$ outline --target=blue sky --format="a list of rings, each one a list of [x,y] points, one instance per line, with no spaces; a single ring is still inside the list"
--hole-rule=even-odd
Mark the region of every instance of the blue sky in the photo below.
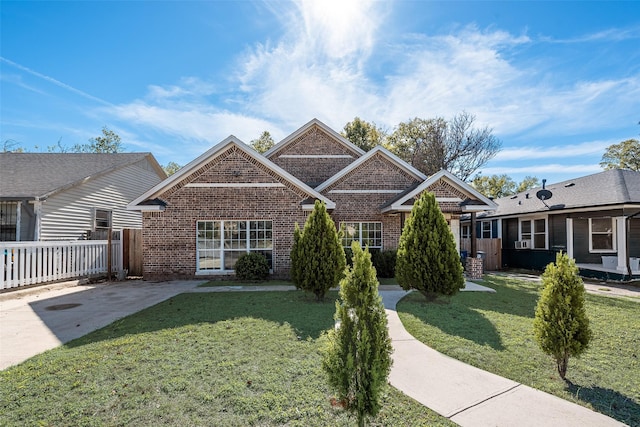
[[[475,115],[478,126],[490,126],[503,145],[502,151],[480,171],[485,175],[506,173],[518,181],[529,174],[555,182],[601,171],[599,163],[606,146],[640,135],[640,2],[608,2],[370,1],[329,0],[317,1],[44,1],[0,1],[1,30],[0,77],[0,142],[11,141],[29,151],[44,150],[60,141],[65,146],[85,143],[105,126],[121,135],[126,151],[151,151],[162,165],[172,161],[184,165],[232,133],[247,143],[266,130],[278,141],[315,117],[338,131],[357,115],[390,131],[399,123],[414,118],[451,117],[464,110]]]

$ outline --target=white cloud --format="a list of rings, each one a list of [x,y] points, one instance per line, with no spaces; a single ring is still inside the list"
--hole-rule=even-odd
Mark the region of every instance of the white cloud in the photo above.
[[[214,144],[233,132],[247,142],[267,129],[277,141],[315,116],[337,130],[357,116],[391,130],[400,122],[415,117],[452,116],[464,110],[476,115],[478,126],[489,125],[507,144],[510,138],[526,139],[554,136],[560,139],[565,135],[614,128],[638,109],[640,94],[640,77],[636,76],[594,80],[576,76],[575,81],[559,83],[539,69],[541,64],[558,58],[539,57],[530,62],[519,61],[521,51],[538,42],[525,35],[515,35],[499,29],[480,29],[471,24],[444,35],[406,33],[389,40],[383,25],[390,3],[371,1],[301,1],[266,3],[282,25],[281,38],[256,43],[236,58],[236,74],[226,81],[215,76],[185,78],[174,85],[150,86],[147,97],[111,109],[117,117],[163,131],[176,137]],[[561,149],[506,149],[496,158],[520,160],[558,157],[574,150],[573,155],[589,155],[603,150],[606,142],[596,141]],[[221,93],[225,95],[224,104],[212,105],[210,99]],[[593,38],[618,37],[614,31]]]
[[[544,159],[547,158],[553,159],[582,156],[587,155],[602,155],[608,146],[618,141],[608,140],[610,141],[601,141],[587,142],[579,144],[545,147],[543,146],[521,147],[507,147],[500,151],[493,160],[494,163],[504,161]]]

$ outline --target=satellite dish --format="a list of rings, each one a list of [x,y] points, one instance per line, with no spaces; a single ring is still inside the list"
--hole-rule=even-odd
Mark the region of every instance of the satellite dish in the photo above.
[[[545,202],[545,200],[548,200],[552,198],[552,192],[549,190],[545,189],[546,179],[542,180],[543,185],[542,189],[538,191],[537,190],[536,197],[539,199],[548,207],[548,206]]]
[[[552,192],[543,188],[536,193],[536,197],[541,200],[543,201],[548,200],[552,198]]]

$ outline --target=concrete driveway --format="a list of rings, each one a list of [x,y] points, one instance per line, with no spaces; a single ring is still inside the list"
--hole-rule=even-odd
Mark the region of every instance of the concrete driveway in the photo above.
[[[75,281],[0,294],[0,370],[19,363],[35,355],[87,334],[122,318],[163,301],[176,295],[196,288],[200,281],[178,281],[158,283],[139,281],[116,282],[108,284],[80,285]]]

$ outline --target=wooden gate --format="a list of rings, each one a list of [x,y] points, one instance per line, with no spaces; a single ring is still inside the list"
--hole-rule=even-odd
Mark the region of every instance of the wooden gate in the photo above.
[[[125,229],[123,235],[123,268],[128,271],[128,276],[143,276],[143,257],[142,234],[142,229]]]
[[[495,239],[476,239],[476,251],[484,253],[484,271],[491,271],[500,270],[502,267],[502,260],[501,239],[497,238]],[[461,251],[466,251],[470,256],[471,248],[471,239],[467,238],[468,239],[461,239],[460,246]]]

